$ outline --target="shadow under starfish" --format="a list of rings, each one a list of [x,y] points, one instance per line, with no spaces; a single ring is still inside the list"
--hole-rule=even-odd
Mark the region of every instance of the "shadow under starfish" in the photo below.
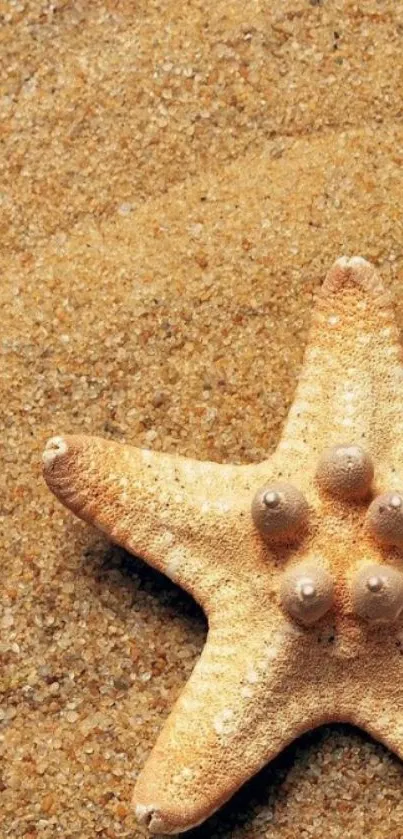
[[[357,724],[403,758],[403,523],[402,364],[398,333],[389,296],[373,267],[362,258],[340,258],[332,267],[318,297],[300,381],[279,445],[273,455],[264,463],[239,466],[205,463],[79,435],[51,438],[44,452],[44,478],[57,497],[79,517],[103,530],[110,539],[140,556],[194,596],[207,615],[209,630],[203,651],[136,784],[134,802],[138,818],[154,832],[177,833],[200,824],[230,798],[239,787],[300,734],[330,721]]]

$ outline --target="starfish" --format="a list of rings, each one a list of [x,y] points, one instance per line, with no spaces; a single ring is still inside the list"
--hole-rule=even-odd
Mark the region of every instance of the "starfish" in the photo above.
[[[133,799],[138,819],[153,832],[178,833],[200,824],[230,798],[239,787],[303,731],[338,720],[359,726],[403,758],[403,371],[398,331],[390,298],[374,267],[360,257],[342,257],[333,264],[316,299],[310,336],[296,394],[277,449],[270,458],[259,464],[233,465],[198,461],[82,435],[51,438],[44,452],[44,475],[49,487],[77,516],[101,529],[112,540],[140,557],[189,592],[206,612],[209,627],[205,647],[136,784]]]

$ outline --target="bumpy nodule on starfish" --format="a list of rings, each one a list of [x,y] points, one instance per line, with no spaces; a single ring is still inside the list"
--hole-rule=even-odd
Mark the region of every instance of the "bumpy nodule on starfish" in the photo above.
[[[326,450],[320,459],[317,472],[317,479],[321,488],[325,491],[343,499],[360,499],[368,495],[374,475],[374,469],[372,460],[368,454],[360,445],[336,445]]]
[[[389,492],[375,498],[368,510],[366,521],[368,528],[374,537],[381,543],[387,546],[392,546],[403,547],[403,498],[402,494],[395,492]]]
[[[281,541],[287,541],[294,538],[307,522],[309,509],[308,504],[302,492],[290,483],[279,482],[262,486],[255,495],[252,504],[252,517],[256,527],[263,536],[269,539]]]
[[[293,568],[284,575],[281,586],[281,602],[284,610],[300,622],[308,626],[314,623],[324,616],[331,608],[333,604],[333,581],[329,572],[318,564],[302,564]]]
[[[355,576],[352,587],[353,608],[359,616],[373,623],[391,623],[396,621],[403,609],[403,574],[395,569],[384,565],[369,564],[362,568]]]
[[[308,729],[336,719],[359,725],[403,758],[403,442],[403,373],[398,332],[389,296],[374,268],[363,259],[342,257],[333,264],[318,296],[298,387],[277,449],[266,462],[242,466],[201,462],[82,435],[52,438],[44,453],[44,477],[54,494],[81,519],[100,528],[110,539],[142,558],[192,594],[208,615],[209,629],[205,648],[136,782],[133,803],[139,820],[153,832],[178,833],[199,824],[227,801],[240,786],[292,740]]]

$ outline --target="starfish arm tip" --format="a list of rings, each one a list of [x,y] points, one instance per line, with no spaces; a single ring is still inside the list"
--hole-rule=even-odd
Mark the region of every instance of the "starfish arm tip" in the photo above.
[[[401,422],[400,400],[396,399],[403,377],[402,352],[391,294],[374,265],[360,256],[342,256],[333,263],[316,297],[312,315],[312,323],[298,386],[280,442],[281,448],[299,453],[300,460],[308,464],[312,451],[320,451],[336,444],[348,444],[365,438],[372,453],[380,438],[389,439],[386,445],[394,444],[391,428]],[[382,409],[384,404],[388,404],[388,412]]]
[[[146,804],[139,801],[134,797],[132,802],[134,809],[134,813],[138,823],[146,827],[152,834],[161,833],[168,835],[183,833],[198,826],[204,819],[204,817],[190,823],[188,815],[185,810],[175,813],[169,812],[168,808],[162,808],[154,804]]]
[[[333,264],[327,274],[323,287],[325,293],[332,293],[343,292],[347,286],[354,288],[360,288],[365,292],[383,292],[384,288],[374,265],[361,256],[340,256]]]
[[[60,501],[77,513],[77,506],[75,502],[78,497],[78,490],[82,488],[82,475],[87,474],[91,455],[91,438],[84,435],[63,435],[59,434],[48,439],[42,453],[42,466],[43,476],[49,488]]]
[[[160,832],[162,829],[165,833],[169,832],[169,826],[161,815],[159,808],[153,804],[149,804],[137,803],[133,801],[135,816],[138,823],[146,827],[152,833]]]
[[[363,266],[369,267],[371,264],[364,258],[360,256],[356,256],[348,257],[344,255],[336,259],[334,265],[337,265],[344,269],[349,268],[365,267]]]
[[[46,477],[47,472],[52,466],[56,459],[67,453],[68,449],[68,444],[65,438],[61,434],[48,439],[42,454],[42,459],[43,469]]]
[[[209,462],[204,463],[179,456],[121,444],[98,437],[81,434],[56,435],[48,441],[43,452],[43,476],[48,487],[61,503],[81,519],[96,527],[115,543],[143,559],[186,589],[207,610],[211,589],[209,573],[216,579],[224,562],[217,559],[222,553],[222,540],[230,530],[231,500],[228,477],[232,468]]]

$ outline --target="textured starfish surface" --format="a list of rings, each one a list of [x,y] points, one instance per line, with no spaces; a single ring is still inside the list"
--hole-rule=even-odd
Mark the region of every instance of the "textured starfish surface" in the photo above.
[[[330,721],[345,721],[360,726],[403,758],[403,504],[403,371],[398,333],[389,296],[373,267],[363,259],[342,257],[331,267],[318,297],[299,385],[277,451],[264,463],[240,466],[201,462],[80,435],[51,438],[44,452],[44,475],[50,488],[75,514],[104,531],[112,540],[141,557],[192,594],[206,612],[209,628],[205,647],[137,782],[133,798],[138,818],[154,832],[177,833],[199,824],[231,797],[241,785],[292,740],[309,729]]]

